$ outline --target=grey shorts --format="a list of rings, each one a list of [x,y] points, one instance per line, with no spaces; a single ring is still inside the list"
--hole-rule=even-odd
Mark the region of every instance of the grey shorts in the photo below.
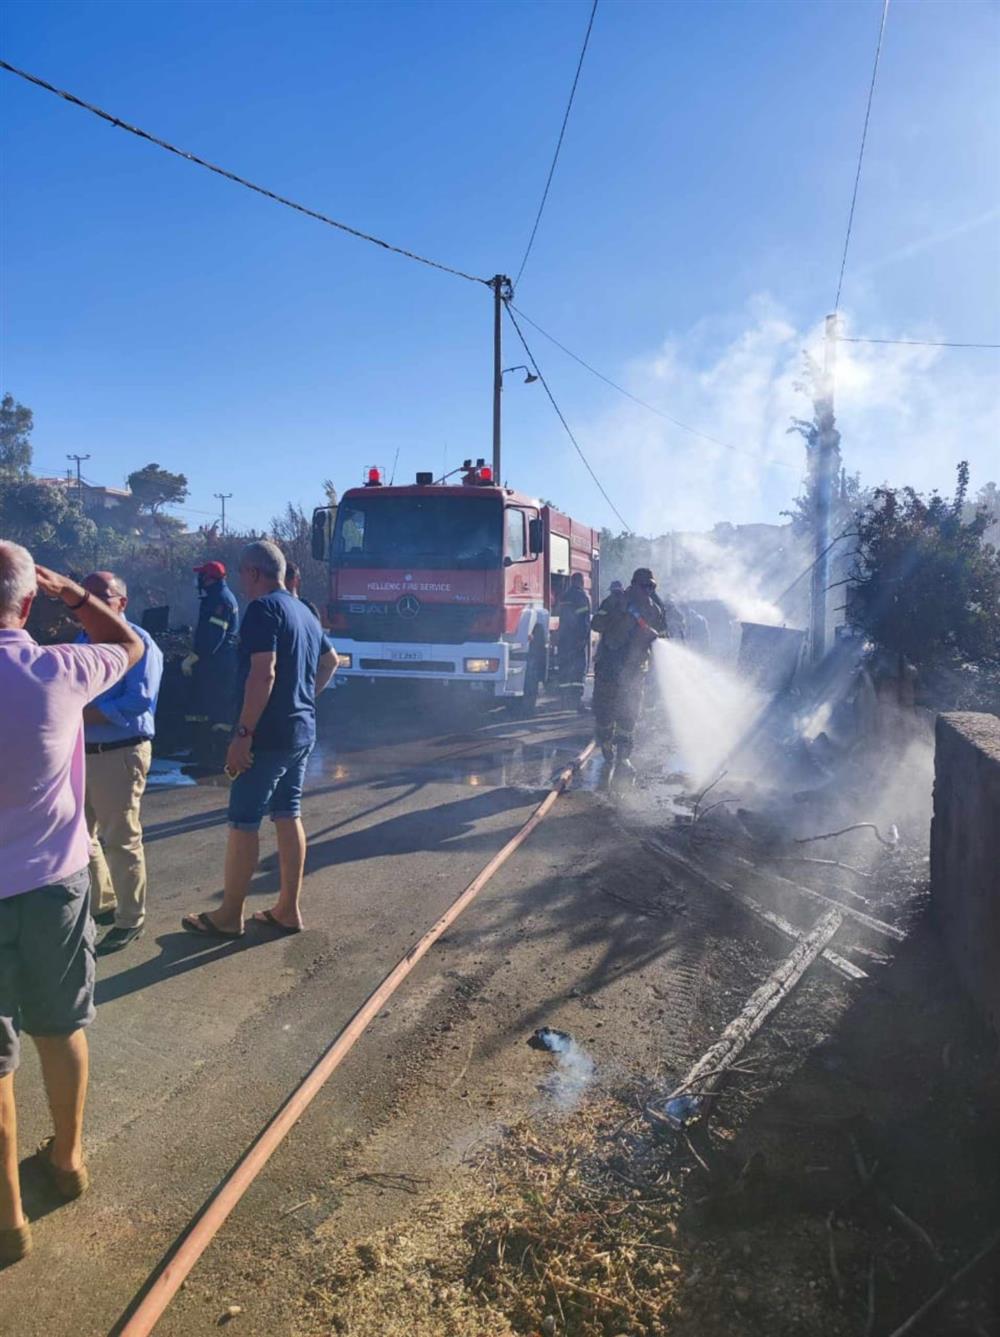
[[[67,1035],[91,1022],[94,1016],[95,954],[95,926],[89,912],[90,885],[89,870],[85,868],[64,881],[0,900],[0,1077],[18,1068],[21,1030],[37,1036]]]

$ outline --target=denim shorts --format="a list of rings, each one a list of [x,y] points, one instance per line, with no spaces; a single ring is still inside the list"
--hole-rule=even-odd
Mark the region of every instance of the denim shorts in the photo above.
[[[265,750],[253,752],[253,765],[233,781],[230,792],[228,815],[229,824],[233,829],[252,831],[258,829],[266,812],[274,820],[299,817],[301,813],[301,799],[307,763],[312,749],[312,744],[300,749]]]
[[[18,1068],[21,1030],[40,1037],[68,1035],[93,1021],[94,1015],[95,960],[94,956],[95,928],[90,913],[90,875],[87,867],[59,882],[0,900],[0,1077]]]

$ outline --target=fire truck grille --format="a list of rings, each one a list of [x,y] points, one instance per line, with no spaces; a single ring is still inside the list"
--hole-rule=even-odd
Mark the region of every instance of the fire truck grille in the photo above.
[[[463,605],[423,604],[414,616],[401,616],[394,604],[354,604],[339,602],[331,604],[329,613],[337,619],[332,625],[337,626],[341,617],[346,615],[346,636],[358,642],[372,642],[460,644],[474,638],[472,627],[477,618],[494,611],[489,606]]]
[[[442,674],[455,672],[455,665],[447,661],[416,661],[402,662],[395,660],[361,657],[359,661],[360,670],[375,671],[394,671],[405,670],[407,674],[421,672]]]

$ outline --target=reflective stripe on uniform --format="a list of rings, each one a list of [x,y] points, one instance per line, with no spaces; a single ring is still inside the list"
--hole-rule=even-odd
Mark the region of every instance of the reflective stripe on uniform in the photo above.
[[[209,623],[220,627],[225,630],[228,630],[229,624],[227,620],[216,617],[209,617]]]

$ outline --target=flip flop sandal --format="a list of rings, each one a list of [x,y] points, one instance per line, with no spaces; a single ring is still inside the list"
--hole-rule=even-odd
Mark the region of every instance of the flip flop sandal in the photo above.
[[[182,928],[196,935],[227,940],[234,940],[244,936],[244,931],[229,931],[219,928],[211,919],[207,912],[200,912],[196,915],[182,918]]]
[[[273,929],[282,935],[293,935],[302,932],[302,926],[287,926],[278,921],[270,910],[264,910],[255,913],[251,918],[251,922]]]
[[[20,1227],[0,1229],[0,1266],[15,1263],[29,1254],[32,1248],[32,1237],[30,1224],[26,1223]]]
[[[60,1195],[67,1200],[75,1199],[83,1195],[89,1187],[89,1173],[85,1165],[79,1170],[63,1170],[54,1165],[51,1158],[51,1150],[54,1139],[50,1137],[38,1147],[38,1157],[47,1176]]]

